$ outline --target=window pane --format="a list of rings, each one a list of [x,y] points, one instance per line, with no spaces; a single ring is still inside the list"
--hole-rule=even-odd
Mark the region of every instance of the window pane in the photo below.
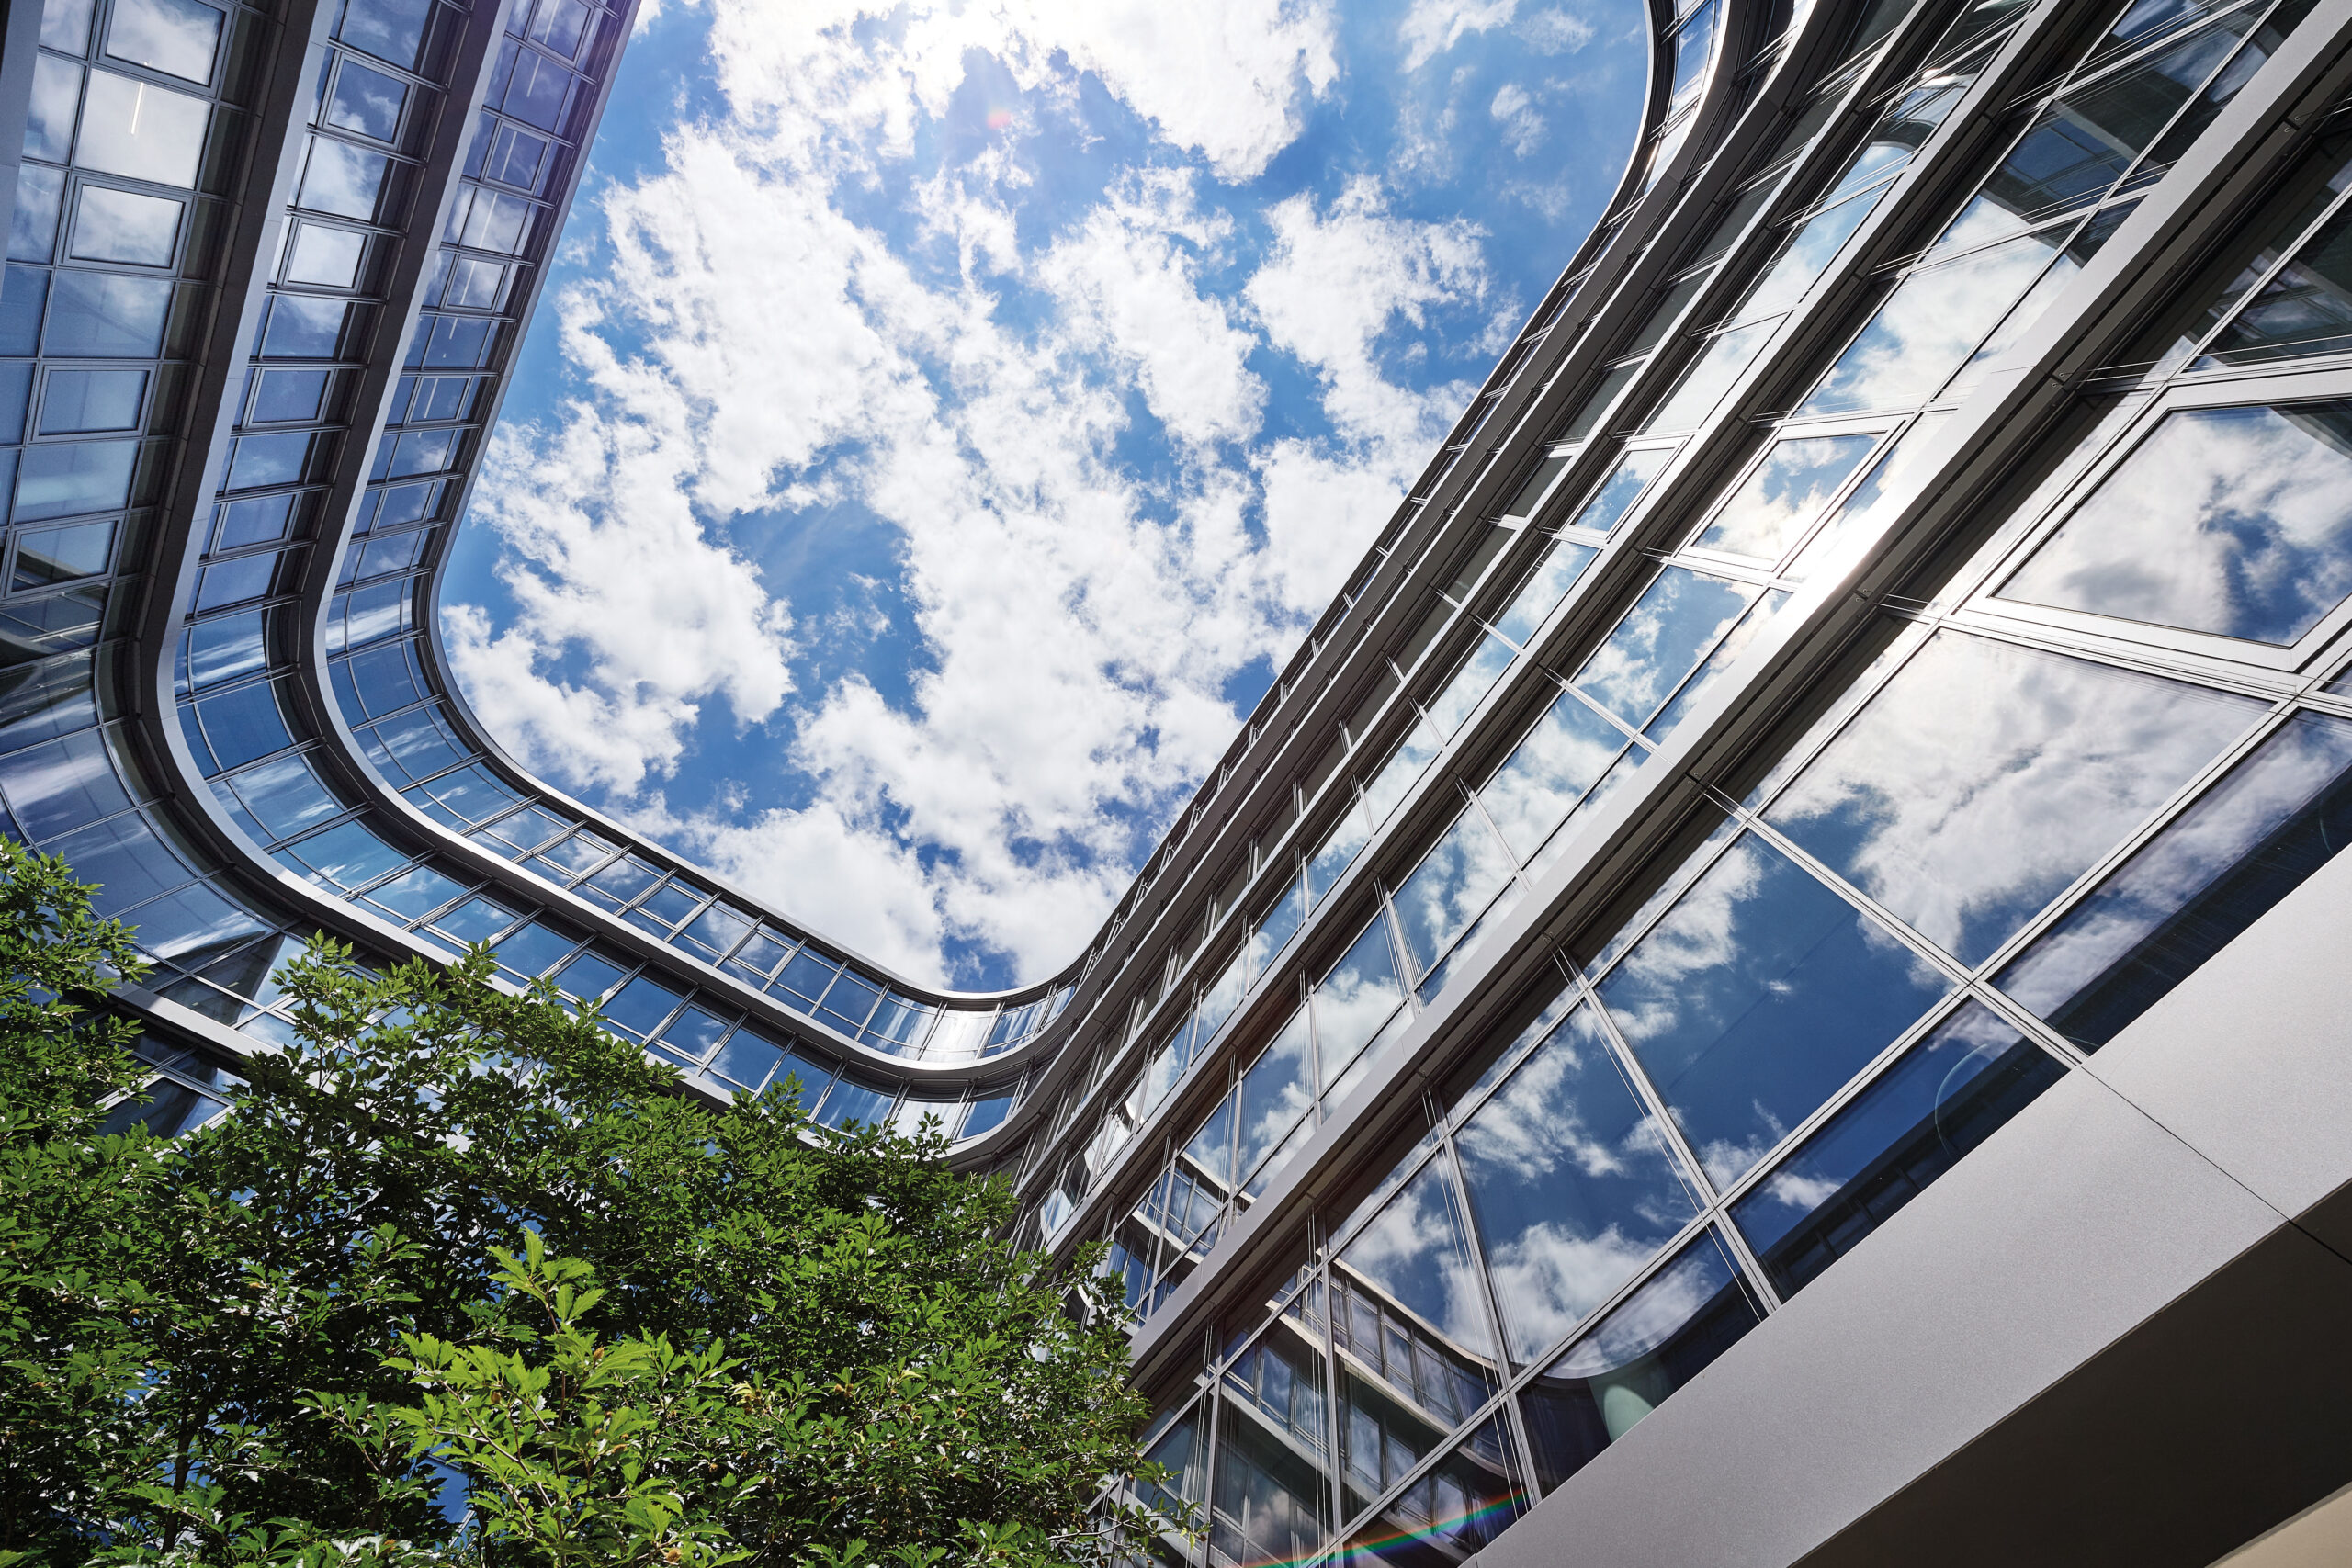
[[[90,72],[76,149],[76,162],[85,167],[165,186],[192,187],[206,141],[209,105],[202,99],[102,70]]]
[[[593,1002],[607,994],[628,971],[596,953],[581,953],[560,971],[556,982],[561,992],[583,1002]]]
[[[42,400],[40,429],[42,435],[133,429],[137,428],[148,373],[141,370],[77,371],[58,369],[50,375]]]
[[[1489,1418],[1446,1459],[1417,1478],[1374,1516],[1352,1529],[1343,1554],[1333,1560],[1334,1568],[1452,1568],[1497,1538],[1523,1513],[1529,1502],[1505,1417],[1499,1415]],[[1351,1504],[1363,1500],[1351,1483]]]
[[[1716,10],[1712,4],[1703,6],[1679,30],[1673,44],[1674,62],[1668,109],[1670,115],[1695,99],[1702,82],[1714,31]]]
[[[302,955],[306,944],[289,934],[277,934],[205,969],[203,977],[238,996],[266,1007],[281,998],[292,966]]]
[[[1014,1103],[1014,1096],[1008,1091],[974,1100],[959,1134],[962,1139],[975,1138],[993,1130],[1004,1122]]]
[[[433,922],[435,929],[462,942],[470,943],[488,941],[513,925],[517,918],[515,911],[487,897],[477,897],[466,900],[435,919]]]
[[[503,104],[504,111],[543,130],[556,131],[560,126],[567,93],[573,78],[570,73],[533,52],[525,51],[517,61]]]
[[[1331,1294],[1334,1338],[1351,1359],[1340,1382],[1339,1427],[1340,1471],[1347,1483],[1346,1512],[1356,1513],[1382,1489],[1396,1483],[1464,1422],[1488,1394],[1493,1385],[1483,1366],[1464,1357],[1455,1346],[1356,1280],[1342,1275],[1334,1277]]]
[[[2352,831],[2352,723],[2306,712],[2299,715],[2123,864],[2002,972],[1996,983],[2086,1050],[2102,1045],[2334,856]]]
[[[227,1111],[226,1103],[171,1080],[158,1078],[141,1092],[149,1099],[144,1106],[127,1100],[113,1109],[100,1129],[107,1134],[126,1133],[141,1126],[159,1138],[170,1139],[207,1124]]]
[[[350,821],[334,827],[279,852],[277,858],[299,867],[303,873],[345,889],[364,886],[404,863],[405,858],[361,822]]]
[[[1642,727],[1721,637],[1729,630],[1760,592],[1757,587],[1676,567],[1666,567],[1573,679],[1577,686],[1634,728]]]
[[[1932,637],[1765,813],[1809,852],[1967,964],[1975,965],[2256,720],[2263,709],[2257,701],[1948,631]]]
[[[276,839],[288,838],[337,814],[343,807],[320,779],[307,756],[299,754],[266,762],[234,776],[230,782],[255,818]]]
[[[1595,784],[1627,744],[1624,734],[1572,695],[1562,694],[1530,730],[1504,763],[1479,791],[1479,801],[1510,849],[1524,862],[1532,857],[1571,809]]]
[[[896,1095],[889,1088],[844,1075],[827,1095],[817,1121],[829,1128],[842,1129],[854,1122],[861,1126],[878,1126],[885,1121]]]
[[[1487,635],[1460,666],[1443,689],[1426,705],[1429,716],[1442,733],[1450,737],[1506,670],[1514,657],[1513,649],[1498,637]]]
[[[207,886],[198,883],[149,903],[125,916],[126,923],[136,927],[140,947],[153,955],[193,968],[259,934],[265,928],[247,912],[236,907]]]
[[[1521,517],[1531,515],[1553,480],[1571,459],[1571,455],[1552,455],[1545,457],[1522,487],[1517,496],[1504,510],[1501,515]]]
[[[1913,273],[1897,287],[1855,342],[1845,351],[1799,412],[1809,414],[1911,408],[1925,402],[1963,365],[1984,338],[2022,297],[2064,244],[2069,231],[2064,227],[2019,237],[1943,265]]]
[[[1250,972],[1252,976],[1263,976],[1272,960],[1285,949],[1301,927],[1305,913],[1305,893],[1303,878],[1295,878],[1278,900],[1251,931],[1247,949],[1250,960]]]
[[[74,258],[158,266],[171,265],[184,206],[180,201],[85,185],[79,195],[70,253]]]
[[[281,295],[273,301],[262,352],[271,358],[329,359],[336,357],[348,310],[344,300]]]
[[[389,143],[396,139],[406,94],[405,85],[388,75],[346,60],[336,77],[334,94],[325,115],[327,124]]]
[[[541,976],[577,947],[579,939],[536,921],[507,936],[493,950],[500,964],[526,979]]]
[[[1721,333],[1711,340],[1671,395],[1643,425],[1644,432],[1679,431],[1696,426],[1713,408],[1732,384],[1758,355],[1780,319],[1776,317]]]
[[[1999,591],[2000,597],[2285,646],[2294,644],[2352,591],[2352,401],[2199,410],[2170,414]]]
[[[466,754],[458,749],[435,709],[424,708],[385,720],[372,731],[380,744],[371,749],[371,757],[394,779],[425,776],[462,761]]]
[[[1536,1472],[1546,1492],[1560,1485],[1761,1321],[1760,1309],[1718,1241],[1711,1235],[1700,1237],[1525,1390],[1522,1405]]]
[[[111,57],[198,83],[209,82],[224,17],[220,12],[195,0],[116,0],[107,31],[107,53]]]
[[[1396,891],[1394,902],[1403,939],[1418,976],[1427,971],[1513,879],[1513,860],[1475,807],[1466,808]]]
[[[417,919],[464,894],[465,886],[426,865],[418,865],[368,894],[368,899],[406,919]]]
[[[1736,318],[1749,318],[1780,312],[1802,299],[1885,194],[1884,186],[1849,197],[1811,215],[1793,233],[1770,268],[1733,313]],[[1855,191],[1869,183],[1866,177],[1849,176]],[[1908,159],[1907,149],[1885,167]],[[1865,147],[1864,156],[1877,149]]]
[[[640,907],[667,925],[674,927],[703,906],[706,895],[691,885],[673,880],[648,897]]]
[[[2352,330],[2352,209],[2340,210],[2243,310],[2235,321],[2213,341],[2209,353],[2223,362],[2241,363],[2337,351]]]
[[[688,1006],[662,1031],[662,1043],[699,1062],[727,1032],[731,1021],[718,1015],[700,1006]]]
[[[914,1055],[921,1049],[924,1035],[937,1010],[889,992],[875,1009],[860,1035],[863,1042],[899,1055]]]
[[[527,34],[532,40],[542,44],[567,59],[573,58],[593,12],[579,0],[541,0]]]
[[[1566,593],[1598,553],[1592,547],[1555,540],[1544,553],[1511,601],[1496,619],[1496,629],[1522,647]]]
[[[205,735],[221,771],[233,768],[290,745],[293,739],[277,701],[277,682],[264,682],[203,699],[196,706]]]
[[[18,470],[13,517],[19,522],[120,508],[127,501],[138,447],[134,441],[66,443],[27,447]]]
[[[300,199],[300,205],[311,210],[371,221],[390,167],[389,158],[322,137],[314,137]]]
[[[28,532],[20,536],[13,576],[13,587],[23,590],[103,573],[108,568],[116,529],[115,522],[109,521]]]
[[[249,419],[255,423],[307,422],[318,419],[332,373],[323,370],[275,370],[257,374]]]
[[[1868,476],[1858,485],[1825,526],[1808,541],[1784,572],[1790,578],[1803,580],[1829,555],[1838,539],[1860,533],[1876,522],[1879,508],[1905,470],[1918,460],[1930,446],[1936,431],[1951,415],[1948,412],[1928,413],[1912,423],[1877,460]]]
[[[749,1030],[739,1031],[711,1064],[710,1070],[729,1081],[755,1092],[763,1089],[770,1076],[785,1058],[782,1049]],[[808,1087],[804,1081],[804,1095]]]
[[[405,69],[414,66],[431,9],[431,0],[350,0],[340,21],[338,36],[345,41]]]
[[[1306,875],[1310,895],[1319,908],[1372,835],[1373,829],[1367,808],[1358,800],[1349,799],[1345,809],[1309,860]],[[1341,780],[1337,793],[1343,798],[1349,796],[1345,779]]]
[[[1672,447],[1656,447],[1628,452],[1572,520],[1573,525],[1605,533],[1620,522],[1649,483],[1675,453]]]
[[[721,903],[713,903],[687,926],[687,938],[707,950],[723,954],[741,940],[752,922],[748,915],[741,915]],[[769,968],[776,966],[772,958]]]
[[[803,1111],[813,1109],[822,1099],[833,1078],[832,1066],[802,1051],[789,1050],[782,1052],[766,1086],[780,1089],[798,1086],[785,1098]],[[746,1066],[737,1054],[746,1041],[755,1039],[751,1031],[743,1031],[731,1039],[718,1066],[723,1070],[733,1066],[747,1073],[756,1068],[756,1060]],[[773,1043],[763,1039],[755,1042],[762,1050],[773,1048]]]
[[[23,146],[24,155],[62,163],[68,161],[75,112],[84,73],[76,64],[45,55],[37,56]]]
[[[2013,231],[2044,213],[2092,199],[2106,192],[2232,49],[2261,12],[2247,7],[2219,27],[2179,43],[2142,65],[2066,95],[2046,108],[1938,243],[1946,247],[1976,243]]]
[[[1317,982],[1311,997],[1324,1089],[1329,1089],[1396,1013],[1403,1001],[1403,988],[1396,975],[1385,918],[1375,918],[1333,966]]]
[[[1204,1042],[1212,1038],[1238,1004],[1247,989],[1246,953],[1236,952],[1220,973],[1202,988],[1196,1011],[1199,1027],[1199,1039]]]
[[[880,989],[859,976],[845,971],[825,993],[820,1016],[854,1035],[862,1027],[880,998]]]
[[[331,228],[320,223],[304,223],[285,272],[288,281],[345,288],[355,287],[365,251],[365,236],[360,233]]]
[[[1323,1476],[1315,1464],[1247,1413],[1250,1407],[1238,1401],[1227,1401],[1230,1416],[1219,1424],[1211,1516],[1207,1523],[1211,1547],[1225,1562],[1242,1564],[1306,1563],[1320,1551],[1329,1522]]]
[[[61,170],[28,163],[19,164],[16,202],[9,222],[6,254],[8,260],[44,263],[51,259],[65,179]]]
[[[807,1010],[824,991],[838,973],[838,966],[805,947],[786,964],[772,987],[792,1005]]]
[[[777,965],[794,950],[779,939],[779,933],[763,931],[752,935],[729,962],[728,967],[750,975],[755,986],[773,976]],[[727,913],[722,908],[716,913]]]
[[[1887,931],[1751,833],[1705,872],[1600,986],[1601,998],[1675,1116],[1709,1176],[1720,1184],[1734,1181],[1948,991],[1950,982],[1900,945]]]
[[[1674,696],[1645,728],[1644,734],[1654,741],[1663,740],[1681,720],[1702,693],[1739,659],[1792,595],[1785,591],[1768,591],[1715,648],[1697,671],[1687,680]]]
[[[1733,1206],[1733,1216],[1783,1298],[1792,1293],[1865,1237],[2063,1076],[2064,1066],[1981,1005],[1970,1000],[1813,1134],[1768,1178]]]
[[[1543,1353],[1641,1268],[1696,1213],[1668,1150],[1666,1137],[1623,1078],[1589,1007],[1574,1011],[1465,1124],[1457,1139],[1466,1190],[1510,1352],[1522,1362]]]
[[[93,906],[101,916],[111,916],[189,880],[190,871],[170,853],[141,816],[122,815],[90,825],[47,846],[49,852],[65,858],[79,881],[98,885]]]
[[[1786,439],[1778,443],[1694,543],[1704,547],[1767,560],[1777,560],[1795,543],[1875,444],[1875,434]]]
[[[49,315],[44,346],[50,355],[76,357],[153,357],[161,352],[162,333],[172,297],[168,280],[64,269],[55,275],[54,299]]]
[[[1397,1331],[1441,1337],[1456,1351],[1471,1356],[1474,1380],[1485,1384],[1494,1348],[1446,1162],[1442,1156],[1411,1179],[1341,1251],[1337,1262],[1383,1314],[1408,1326]],[[1459,1355],[1446,1358],[1459,1366]]]
[[[1404,799],[1430,762],[1442,748],[1442,741],[1429,725],[1417,719],[1377,773],[1364,785],[1365,807],[1374,822],[1385,821],[1391,811]]]
[[[92,691],[92,665],[85,660],[0,670],[0,752],[96,725],[98,717]]]
[[[1245,1182],[1256,1172],[1260,1163],[1311,1113],[1315,1101],[1315,1077],[1306,1010],[1295,1010],[1290,1021],[1241,1077],[1238,1087],[1237,1125],[1238,1149],[1237,1172]]]

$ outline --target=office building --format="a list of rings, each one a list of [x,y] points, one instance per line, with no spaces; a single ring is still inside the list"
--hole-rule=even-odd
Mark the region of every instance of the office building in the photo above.
[[[0,126],[21,125],[0,318],[0,493],[10,498],[0,637],[0,793],[15,836],[71,857],[158,961],[139,991],[163,1125],[216,1115],[242,1054],[288,1038],[274,976],[318,928],[379,963],[486,940],[516,982],[546,974],[715,1096],[797,1074],[820,1122],[944,1121],[960,1164],[1016,1181],[1023,1242],[1063,1251],[1103,1240],[1131,1303],[1153,1452],[1206,1528],[1171,1563],[2210,1563],[2352,1483],[2352,0],[1657,0],[1648,123],[1612,204],[1110,919],[1061,975],[1001,997],[913,986],[548,788],[504,757],[465,710],[435,640],[434,586],[630,20],[587,0],[348,0],[271,8],[195,0],[53,0],[8,13]],[[2342,1523],[2324,1506],[2239,1561],[2264,1568]]]

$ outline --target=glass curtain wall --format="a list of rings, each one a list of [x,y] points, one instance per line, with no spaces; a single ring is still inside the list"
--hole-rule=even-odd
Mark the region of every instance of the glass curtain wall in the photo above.
[[[1292,1264],[1216,1321],[1197,1374],[1163,1392],[1157,1432],[1185,1499],[1207,1507],[1212,1561],[1263,1563],[1319,1551],[1456,1562],[1607,1446],[2333,857],[2352,811],[2352,344],[2334,300],[2352,197],[2352,137],[2319,136],[2253,222],[2082,396],[2027,468],[2034,481],[1930,581],[1909,584],[1796,722],[1712,787],[1639,894],[1559,954],[1553,976],[1425,1097],[1417,1120],[1340,1200],[1302,1216]],[[1862,494],[1885,434],[1815,431],[1840,475],[1783,535],[1783,552]],[[1776,430],[1707,512],[1700,536],[1744,528],[1792,435]],[[1271,1367],[1285,1409],[1322,1419],[1277,1467],[1261,1460]],[[1193,1214],[1166,1201],[1121,1224],[1126,1252],[1181,1245]],[[2093,65],[2128,71],[2199,34]],[[1173,1174],[1202,1186],[1191,1149]]]

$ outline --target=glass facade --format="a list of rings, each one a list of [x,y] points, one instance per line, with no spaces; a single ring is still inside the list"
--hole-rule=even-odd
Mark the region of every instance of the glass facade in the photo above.
[[[483,738],[447,679],[431,592],[633,16],[593,0],[345,0],[307,10],[187,0],[53,0],[7,33],[24,121],[0,310],[0,827],[71,857],[159,963],[138,1008],[164,1125],[221,1114],[242,1053],[286,1036],[277,982],[301,933],[334,931],[372,964],[487,942],[509,982],[545,977],[713,1096],[794,1077],[820,1125],[942,1123],[960,1165],[1015,1182],[1023,1242],[1065,1251],[1100,1241],[1125,1291],[1166,1484],[1143,1501],[1197,1510],[1203,1533],[1165,1539],[1170,1562],[1458,1562],[1491,1543],[2125,1031],[2330,861],[2352,825],[2352,133],[2297,73],[2352,27],[2312,0],[1888,0],[1656,6],[1651,118],[1613,203],[1086,953],[1056,976],[1000,997],[911,986],[546,788]]]

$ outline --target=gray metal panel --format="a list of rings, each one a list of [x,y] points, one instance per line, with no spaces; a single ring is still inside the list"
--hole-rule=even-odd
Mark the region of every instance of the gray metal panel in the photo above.
[[[1836,1535],[2282,1225],[2279,1216],[2093,1078],[2073,1074],[1937,1183],[1480,1554],[1487,1568],[1566,1564],[1672,1568],[1792,1563]]]
[[[2093,1057],[2089,1069],[2285,1214],[2300,1216],[2352,1179],[2352,1002],[2342,981],[2352,949],[2352,857],[2338,857]]]
[[[1803,1562],[1805,1568],[2204,1568],[2215,1557],[2328,1494],[2352,1468],[2352,1338],[2341,1331],[2352,1313],[2352,1265],[2291,1226],[2272,1237]]]

